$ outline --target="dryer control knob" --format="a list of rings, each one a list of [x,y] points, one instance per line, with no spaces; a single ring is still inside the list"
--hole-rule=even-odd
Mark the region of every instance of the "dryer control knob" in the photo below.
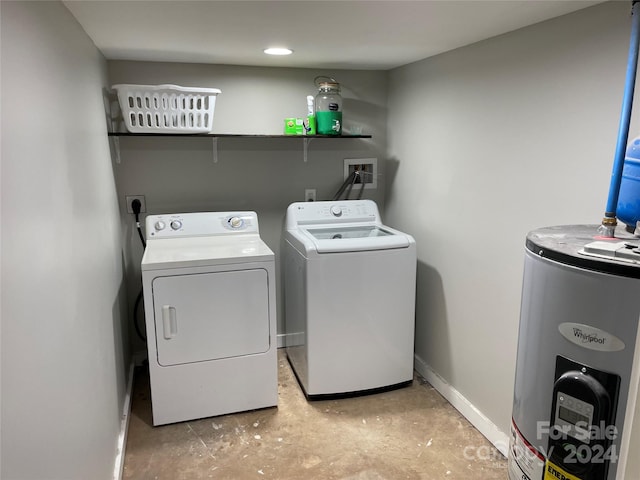
[[[166,226],[166,224],[162,221],[157,221],[154,225],[154,227],[156,231],[160,231],[164,229]]]
[[[175,220],[171,221],[170,225],[173,230],[179,230],[182,226],[182,222],[179,220]]]
[[[233,217],[229,218],[228,223],[232,228],[240,228],[243,226],[244,222],[241,217]]]
[[[332,214],[337,217],[339,217],[343,214],[342,209],[340,206],[335,205],[330,208],[331,215]]]

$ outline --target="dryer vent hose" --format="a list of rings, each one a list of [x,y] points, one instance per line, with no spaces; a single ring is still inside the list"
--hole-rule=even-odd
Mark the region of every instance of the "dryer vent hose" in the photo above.
[[[134,327],[138,336],[141,340],[146,341],[146,336],[143,332],[139,324],[138,317],[138,309],[143,297],[143,289],[141,288],[139,293],[136,298],[134,305],[133,314]],[[139,216],[141,208],[141,203],[138,199],[134,199],[131,205],[133,211],[135,215],[136,226],[138,233],[140,239],[143,247],[143,250],[146,249],[146,242],[143,235],[140,223]]]

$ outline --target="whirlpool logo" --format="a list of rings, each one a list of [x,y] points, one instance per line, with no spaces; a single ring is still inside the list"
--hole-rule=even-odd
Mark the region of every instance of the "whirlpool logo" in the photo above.
[[[559,332],[569,341],[575,344],[585,348],[598,351],[611,352],[619,351],[625,349],[625,344],[617,337],[603,330],[588,325],[569,322],[559,324],[558,328]]]
[[[584,333],[580,327],[574,327],[573,330],[574,336],[579,339],[580,339],[581,343],[594,343],[594,342],[599,344],[604,345],[607,337],[599,337],[597,333],[593,333],[589,334]]]

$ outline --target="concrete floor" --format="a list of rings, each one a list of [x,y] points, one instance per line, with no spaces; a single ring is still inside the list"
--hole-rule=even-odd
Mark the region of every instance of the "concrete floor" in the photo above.
[[[372,480],[429,479],[503,480],[507,478],[506,461],[477,430],[423,379],[416,375],[411,386],[389,392],[346,399],[307,402],[292,372],[284,351],[279,350],[279,407],[156,427],[152,426],[148,373],[141,368],[136,373],[123,476],[127,479],[181,480],[206,479],[229,480],[271,479],[284,480]]]

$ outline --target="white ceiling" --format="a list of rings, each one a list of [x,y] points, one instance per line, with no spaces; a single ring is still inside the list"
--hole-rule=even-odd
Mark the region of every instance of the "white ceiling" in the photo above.
[[[65,0],[65,4],[107,59],[204,63],[217,64],[345,69],[366,69],[387,70],[603,2],[596,0],[438,0],[350,0],[334,1],[322,0],[262,1],[120,0]],[[294,54],[286,57],[272,57],[264,54],[263,49],[270,46],[286,46],[294,50]]]

